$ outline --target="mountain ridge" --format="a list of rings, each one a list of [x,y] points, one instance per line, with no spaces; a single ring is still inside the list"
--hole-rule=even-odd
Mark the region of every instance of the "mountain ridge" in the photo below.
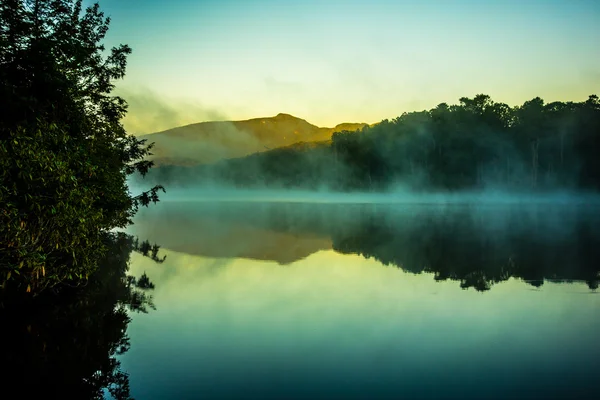
[[[146,139],[150,142],[155,142],[152,159],[156,165],[196,165],[212,163],[223,159],[241,157],[251,154],[276,148],[289,146],[299,142],[318,142],[330,140],[334,132],[344,130],[355,131],[369,125],[365,123],[341,123],[332,128],[316,126],[301,118],[285,113],[280,113],[272,117],[261,117],[237,121],[207,121],[190,124],[140,136],[141,139]]]

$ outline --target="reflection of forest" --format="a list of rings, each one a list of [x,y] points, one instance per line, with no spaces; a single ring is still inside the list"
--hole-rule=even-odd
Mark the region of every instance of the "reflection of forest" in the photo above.
[[[460,281],[463,288],[473,287],[478,290],[487,290],[495,283],[513,277],[520,278],[538,287],[545,280],[582,280],[587,282],[590,288],[596,288],[599,281],[600,235],[600,213],[590,206],[581,205],[577,208],[561,205],[444,205],[321,204],[293,203],[233,203],[163,203],[152,212],[141,215],[137,233],[160,243],[177,234],[180,224],[186,223],[186,246],[196,254],[216,256],[214,251],[206,250],[206,246],[193,244],[216,232],[221,232],[222,246],[230,249],[227,257],[244,257],[237,250],[269,241],[275,233],[290,235],[297,238],[330,238],[333,248],[340,253],[352,253],[374,258],[387,265],[393,265],[413,273],[430,272],[439,280],[450,279]],[[246,237],[236,236],[234,240],[227,240],[227,233],[237,231],[242,225],[245,229]],[[281,246],[278,251],[283,254],[288,250]],[[302,258],[302,253],[296,258],[287,257],[292,261]],[[272,254],[279,261],[282,255]],[[155,227],[151,232],[145,232],[150,227]]]
[[[105,389],[116,399],[129,399],[129,375],[120,369],[120,364],[116,357],[129,349],[130,345],[126,332],[129,321],[128,311],[145,312],[154,307],[148,291],[155,287],[145,274],[138,278],[127,275],[129,258],[132,251],[137,251],[159,262],[157,246],[152,247],[146,242],[140,243],[123,234],[114,234],[106,237],[108,250],[98,269],[85,286],[74,288],[63,288],[60,292],[48,290],[33,298],[28,294],[18,295],[13,293],[0,299],[0,318],[2,325],[0,339],[4,345],[0,358],[5,367],[2,380],[5,384],[3,390],[7,393],[19,393],[19,397],[36,398],[102,399]]]
[[[584,212],[579,213],[558,209],[546,208],[534,210],[501,209],[493,208],[472,210],[460,207],[456,209],[419,212],[409,215],[395,216],[387,214],[376,214],[366,217],[359,230],[338,236],[334,240],[334,248],[343,253],[355,253],[374,258],[385,264],[391,264],[413,273],[432,272],[437,280],[451,279],[460,281],[463,288],[473,287],[478,290],[488,290],[492,284],[506,280],[510,277],[521,278],[536,286],[542,285],[544,279],[563,280],[585,280],[592,289],[597,289],[600,269],[597,262],[600,252],[597,246],[600,236],[595,228],[599,216]]]

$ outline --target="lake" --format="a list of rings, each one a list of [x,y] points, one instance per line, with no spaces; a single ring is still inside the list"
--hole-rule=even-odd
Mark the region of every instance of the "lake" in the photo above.
[[[600,298],[596,291],[600,277],[600,214],[595,204],[477,203],[415,204],[256,201],[181,201],[165,202],[141,212],[130,233],[161,245],[165,261],[159,264],[136,253],[132,258],[131,270],[135,276],[146,272],[154,284],[155,311],[134,315],[128,329],[132,348],[121,357],[123,369],[130,374],[131,394],[138,399],[180,398],[258,398],[262,399],[329,398],[361,399],[382,398],[595,398],[600,360]]]
[[[235,198],[167,200],[141,210],[127,232],[140,240],[118,237],[104,263],[103,273],[79,301],[54,304],[54,300],[3,316],[4,358],[14,366],[6,381],[18,379],[43,386],[43,393],[58,393],[67,398],[87,398],[93,392],[125,399],[128,391],[135,399],[400,399],[596,399],[600,366],[600,298],[597,289],[600,278],[600,202],[586,200],[524,201],[381,201],[367,196],[355,201],[279,198]]]

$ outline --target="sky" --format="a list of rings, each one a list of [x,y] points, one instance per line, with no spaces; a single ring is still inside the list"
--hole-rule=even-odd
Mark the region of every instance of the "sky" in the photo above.
[[[99,0],[102,10],[113,20],[105,43],[110,46],[124,42],[132,47],[126,78],[117,83],[117,92],[129,102],[131,109],[123,124],[132,134],[149,133],[185,124],[213,120],[240,120],[289,113],[319,126],[331,127],[343,122],[373,123],[408,112],[429,109],[442,102],[454,104],[460,97],[486,93],[494,100],[516,105],[537,96],[549,101],[583,101],[592,93],[600,94],[600,2],[596,0],[411,0],[345,0],[244,0]]]

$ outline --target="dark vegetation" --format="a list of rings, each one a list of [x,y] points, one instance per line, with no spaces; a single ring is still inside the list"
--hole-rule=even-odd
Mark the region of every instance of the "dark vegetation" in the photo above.
[[[107,51],[102,44],[109,23],[96,4],[84,10],[80,0],[1,0],[0,6],[0,203],[0,341],[5,344],[1,357],[5,391],[27,398],[103,399],[105,390],[118,399],[129,399],[129,375],[121,369],[117,357],[130,349],[126,333],[130,312],[147,312],[154,307],[150,293],[154,285],[145,273],[138,278],[128,275],[130,253],[135,251],[160,263],[165,260],[158,255],[159,247],[112,230],[128,226],[139,207],[158,201],[159,185],[137,195],[130,194],[126,178],[135,172],[143,176],[153,165],[145,159],[151,147],[125,132],[120,122],[126,111],[126,102],[111,94],[114,80],[123,77],[130,48],[124,45]]]
[[[2,326],[0,333],[0,341],[5,344],[0,359],[5,368],[2,381],[9,392],[19,392],[22,398],[103,399],[103,392],[108,391],[115,399],[129,399],[129,375],[121,369],[117,357],[128,351],[130,345],[126,330],[130,320],[129,312],[145,313],[154,308],[150,291],[155,287],[145,273],[138,278],[128,274],[130,254],[135,251],[160,262],[164,259],[157,256],[158,248],[147,243],[142,245],[130,235],[112,233],[104,236],[103,241],[107,250],[99,261],[98,271],[92,275],[85,285],[63,288],[58,295],[54,289],[47,290],[35,297],[23,291],[9,295],[5,290],[0,296],[0,319]]]
[[[149,154],[150,146],[126,133],[120,121],[126,111],[126,101],[111,94],[114,80],[124,77],[127,56],[132,50],[125,44],[107,51],[102,44],[109,22],[96,4],[84,10],[80,0],[3,0],[0,4],[0,107],[2,114],[0,121],[0,284],[2,288],[13,287],[36,294],[59,283],[80,284],[88,281],[106,250],[105,240],[107,232],[114,228],[127,226],[139,206],[158,201],[157,192],[163,188],[158,186],[138,195],[131,195],[126,184],[126,177],[135,172],[144,175],[153,164],[143,158]]]
[[[386,120],[357,132],[345,131],[334,133],[331,142],[317,145],[301,144],[213,164],[190,167],[161,166],[149,173],[150,179],[173,186],[192,186],[211,183],[248,187],[257,187],[348,190],[386,190],[398,184],[410,189],[451,191],[491,188],[539,191],[557,189],[577,189],[596,190],[600,187],[600,102],[594,94],[585,102],[554,102],[546,104],[542,99],[536,98],[516,107],[494,102],[486,95],[478,95],[473,98],[461,98],[458,105],[441,104],[429,111],[406,113],[391,121]]]

